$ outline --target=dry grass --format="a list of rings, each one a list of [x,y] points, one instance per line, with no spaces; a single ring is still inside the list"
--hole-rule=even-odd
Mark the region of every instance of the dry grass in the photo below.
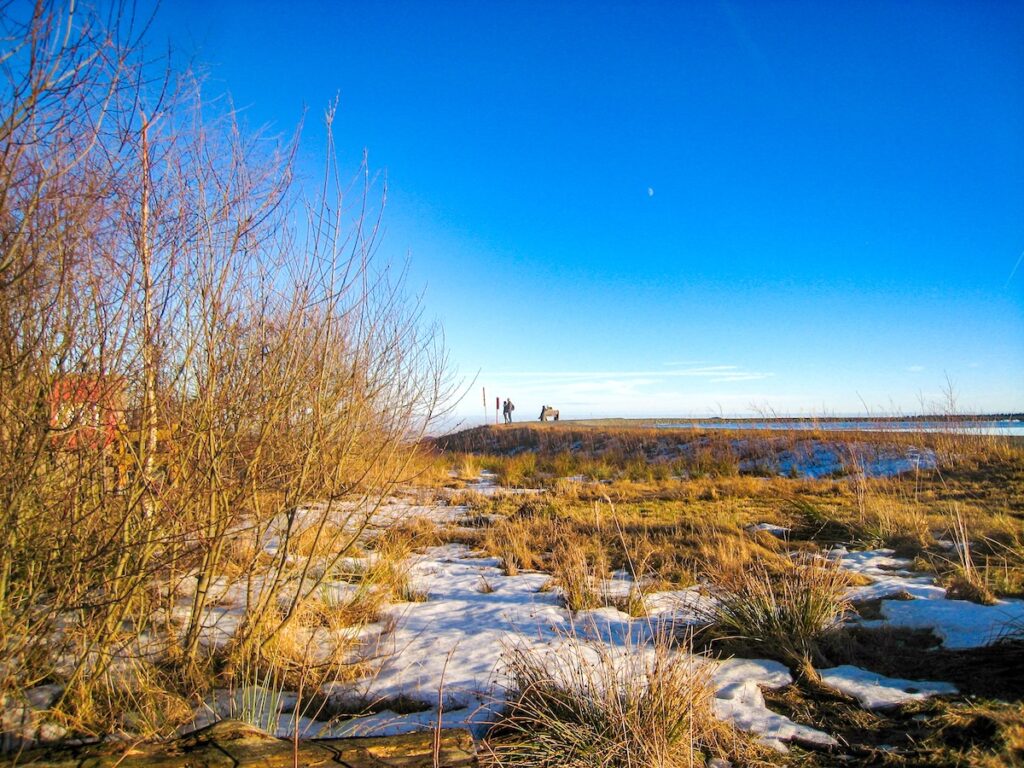
[[[940,471],[912,473],[899,478],[871,479],[859,475],[813,480],[733,474],[723,466],[711,472],[711,460],[726,460],[732,450],[727,436],[634,431],[519,427],[496,436],[479,433],[475,439],[496,439],[489,447],[519,452],[514,457],[490,453],[483,459],[498,472],[503,463],[510,462],[510,476],[530,467],[532,484],[546,486],[547,493],[530,501],[532,520],[518,524],[509,544],[492,537],[485,547],[517,568],[519,561],[546,568],[552,554],[552,525],[534,518],[547,515],[580,535],[596,535],[604,539],[611,568],[627,567],[627,551],[639,566],[639,574],[661,584],[690,585],[702,564],[760,560],[771,569],[778,568],[779,548],[770,536],[740,537],[740,528],[755,522],[771,522],[793,528],[788,546],[801,550],[812,540],[826,545],[852,542],[871,547],[885,546],[935,572],[956,595],[987,602],[993,596],[1024,595],[1024,452],[1004,442],[970,439],[971,453],[961,452],[964,461]],[[973,569],[948,557],[939,540],[949,538],[951,505],[956,505],[969,525]],[[692,446],[700,472],[678,465],[667,477],[662,474],[663,459],[648,460],[650,471],[642,469],[642,456],[664,452],[676,437]],[[865,433],[850,437],[881,450],[894,446],[930,444],[932,437]],[[624,530],[621,542],[601,528],[609,522],[594,510],[609,499],[616,504]],[[521,514],[522,498],[478,501],[479,507],[499,515]],[[771,438],[781,445],[791,445],[794,438]],[[529,460],[520,451],[531,447]]]
[[[950,535],[956,555],[956,561],[948,561],[952,566],[951,572],[946,575],[943,581],[947,591],[947,597],[951,599],[960,599],[987,605],[993,605],[997,600],[986,583],[985,574],[975,565],[972,553],[972,544],[967,522],[955,506],[951,518]]]
[[[528,499],[490,498],[489,512],[499,517],[496,522],[483,530],[482,547],[491,555],[500,558],[506,575],[514,575],[522,570],[550,570],[570,585],[571,605],[593,605],[596,587],[584,586],[609,570],[624,570],[651,587],[678,588],[695,584],[701,568],[738,568],[757,560],[776,571],[787,566],[783,542],[768,534],[747,535],[743,527],[767,519],[786,520],[757,504],[748,506],[731,499],[686,504],[682,502],[654,502],[615,504],[613,515],[607,503],[575,501],[549,496],[535,496]]]
[[[462,457],[455,460],[450,456],[444,454],[428,443],[423,443],[410,459],[409,464],[401,483],[431,489],[456,486],[461,480],[471,480],[474,476],[468,475],[464,477],[462,473],[456,471],[456,477],[452,478],[452,468],[460,466]],[[475,460],[470,455],[466,460],[470,464]],[[465,467],[468,471],[471,466]]]
[[[506,434],[488,445],[487,463],[496,470],[507,458],[500,450],[536,452],[532,463],[515,456],[518,466],[532,466],[530,482],[546,491],[532,498],[492,498],[486,511],[498,517],[501,535],[489,537],[492,554],[508,539],[516,541],[516,559],[553,573],[573,610],[602,604],[597,575],[606,567],[628,569],[642,581],[632,596],[614,602],[619,608],[642,616],[642,591],[701,581],[721,602],[721,609],[705,617],[715,625],[708,634],[717,650],[777,658],[791,667],[800,681],[772,698],[772,705],[798,719],[834,733],[850,743],[849,755],[899,765],[1008,765],[1020,759],[1020,706],[976,704],[986,712],[971,714],[956,700],[934,702],[926,717],[914,718],[915,709],[873,714],[820,686],[813,664],[853,663],[895,677],[948,680],[981,696],[1018,697],[1019,642],[962,654],[942,650],[935,639],[884,640],[886,633],[864,638],[837,627],[848,606],[843,594],[856,579],[819,557],[820,549],[839,543],[891,547],[951,587],[954,596],[968,597],[956,579],[999,595],[1024,593],[1024,453],[972,439],[963,443],[956,458],[948,451],[939,470],[877,480],[853,474],[817,480],[757,476],[732,471],[732,462],[771,456],[728,454],[720,437],[712,436],[694,457],[665,462],[663,432],[642,435],[620,430],[582,430],[560,426],[523,429],[522,443]],[[578,744],[605,744],[590,721],[541,683],[555,680],[561,698],[563,682],[550,665],[532,678],[545,696],[525,700],[518,726],[509,726],[503,764],[611,765],[620,758],[614,747],[603,747],[608,763]],[[838,756],[793,750],[789,757],[771,756],[772,764],[825,766]],[[900,443],[922,447],[915,437],[856,435],[883,450]],[[771,522],[792,529],[785,539],[745,529],[757,522]],[[808,435],[770,440],[790,447]],[[751,764],[759,758],[742,757],[737,764]],[[571,723],[549,728],[552,719]],[[899,753],[884,748],[898,742]]]
[[[314,598],[303,602],[302,611],[288,622],[283,629],[267,635],[261,643],[248,647],[233,648],[229,653],[227,665],[231,682],[240,688],[265,680],[262,686],[294,691],[302,689],[311,692],[328,680],[352,679],[360,666],[354,654],[358,646],[353,640],[352,626],[345,612],[336,610],[331,601]]]
[[[573,612],[600,607],[604,604],[602,588],[603,581],[610,575],[605,548],[600,540],[563,534],[554,548],[551,559],[551,571],[560,588],[567,608]]]
[[[450,493],[448,497],[448,503],[452,506],[464,506],[474,511],[488,509],[491,504],[491,498],[477,490],[463,489]]]
[[[393,528],[380,533],[370,544],[371,550],[370,562],[359,583],[360,588],[374,593],[384,602],[420,602],[425,598],[413,588],[410,579],[411,558],[419,541],[411,535],[409,529]]]
[[[902,551],[922,550],[934,544],[929,517],[924,507],[903,495],[903,487],[897,483],[870,483],[864,478],[858,475],[853,481],[857,514],[855,529],[857,537],[867,545],[887,545]]]
[[[733,583],[754,566],[772,575],[785,572],[791,568],[791,561],[785,556],[783,542],[769,534],[748,535],[743,528],[701,523],[695,527],[696,553],[700,570],[705,576],[716,582]]]
[[[537,461],[537,455],[531,452],[525,452],[517,455],[496,460],[490,460],[488,468],[496,472],[500,485],[511,488],[534,487],[539,483]]]
[[[479,478],[482,465],[479,457],[471,453],[462,453],[451,457],[450,460],[454,467],[454,471],[458,479],[466,482],[470,482]]]
[[[929,738],[927,744],[937,759],[941,755],[946,764],[975,766],[979,768],[999,768],[1024,764],[1024,703],[1008,704],[1001,702],[980,702],[946,709],[934,719],[935,732]]]
[[[510,576],[518,575],[522,570],[533,570],[541,564],[543,551],[537,539],[536,523],[528,518],[513,517],[502,520],[487,530],[484,541],[484,547],[487,552],[499,558],[505,575]]]
[[[774,572],[758,560],[738,569],[717,570],[713,566],[709,570],[711,577],[710,591],[716,602],[706,610],[705,617],[719,636],[742,641],[756,648],[756,652],[783,661],[800,674],[814,676],[810,666],[824,661],[818,644],[826,635],[837,628],[851,606],[844,596],[849,581],[835,562],[812,556],[799,558],[783,570]]]
[[[701,658],[677,653],[663,640],[654,642],[650,647],[615,649],[604,646],[593,647],[569,640],[556,652],[541,653],[521,648],[510,648],[504,660],[513,683],[504,716],[492,735],[491,751],[497,765],[518,768],[565,766],[572,768],[674,768],[704,764],[709,757],[739,750],[741,740],[713,716],[713,690],[709,667]]]
[[[173,670],[166,670],[148,660],[137,658],[123,661],[107,674],[93,678],[81,678],[68,687],[45,715],[45,719],[57,724],[70,733],[99,735],[118,728],[144,739],[166,738],[173,735],[176,728],[191,719],[194,703],[185,692],[193,687],[190,682],[176,678]]]

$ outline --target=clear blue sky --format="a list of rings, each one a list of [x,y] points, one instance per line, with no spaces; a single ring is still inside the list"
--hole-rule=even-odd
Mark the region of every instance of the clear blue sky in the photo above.
[[[386,171],[390,187],[383,254],[412,261],[411,288],[425,288],[426,312],[443,322],[453,358],[466,375],[481,374],[461,411],[481,419],[480,389],[515,400],[520,419],[551,402],[566,416],[743,414],[762,406],[782,413],[891,411],[916,412],[951,378],[966,410],[1024,410],[1024,264],[1014,271],[1024,249],[1024,4],[1009,2],[696,2],[690,3],[412,2],[244,2],[175,0],[161,5],[151,39],[207,66],[211,90],[229,90],[253,123],[288,133],[308,107],[301,165],[313,177],[323,134],[318,117],[329,99],[340,95],[339,149],[353,170],[364,146],[373,168]]]

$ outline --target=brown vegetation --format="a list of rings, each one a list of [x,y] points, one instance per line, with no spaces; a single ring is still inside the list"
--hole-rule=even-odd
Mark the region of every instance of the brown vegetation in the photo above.
[[[288,676],[301,665],[296,637],[310,624],[309,602],[359,537],[390,490],[422,469],[415,445],[445,397],[445,361],[438,339],[375,258],[378,224],[365,167],[351,202],[342,196],[332,147],[328,145],[323,197],[304,211],[308,231],[294,233],[293,142],[272,141],[243,129],[229,103],[207,103],[200,82],[188,73],[154,77],[154,65],[143,60],[129,16],[105,25],[99,16],[55,0],[4,9],[0,122],[0,665],[0,694],[16,694],[44,682],[61,687],[49,716],[72,734],[95,735],[118,729],[141,736],[170,733],[215,686],[239,683],[219,675],[281,667]],[[245,616],[226,647],[206,641],[208,609],[240,589]]]
[[[512,768],[540,768],[544,766],[573,766],[579,768],[673,768],[703,764],[712,756],[742,757],[746,765],[759,751],[714,717],[712,704],[713,690],[709,668],[699,657],[674,654],[665,638],[654,641],[647,653],[617,653],[610,649],[590,649],[569,638],[558,654],[510,648],[506,660],[514,685],[505,715],[492,735],[489,745],[495,764]]]
[[[949,589],[949,597],[982,601],[1024,595],[1024,451],[1018,442],[974,436],[824,435],[832,444],[853,439],[893,450],[893,442],[941,451],[940,467],[889,478],[867,478],[854,463],[846,474],[813,480],[760,472],[779,451],[789,451],[808,436],[707,434],[561,424],[472,430],[442,440],[460,451],[479,451],[472,460],[505,480],[540,492],[464,497],[482,528],[473,541],[514,567],[547,570],[572,610],[610,604],[640,616],[646,592],[695,584],[719,599],[696,638],[709,653],[767,656],[784,661],[796,675],[796,684],[766,695],[775,710],[841,737],[840,755],[793,749],[788,756],[743,755],[743,764],[832,765],[839,758],[881,765],[1010,765],[1021,759],[1020,639],[968,651],[945,651],[929,633],[845,627],[841,618],[854,608],[869,618],[878,618],[869,604],[850,606],[843,596],[847,585],[870,583],[870,578],[841,571],[821,556],[832,546],[890,547]],[[581,707],[599,694],[582,684],[567,685],[543,661],[518,655],[512,660],[525,670],[504,731],[495,733],[498,756],[508,765],[542,764],[552,754],[574,755],[580,740],[603,743],[596,712]],[[889,676],[952,681],[974,699],[943,699],[870,713],[845,696],[821,686],[814,667],[853,663]],[[630,599],[609,600],[601,594],[601,576],[620,567],[638,578]],[[756,446],[760,463],[744,464],[732,442],[742,437],[747,460]],[[701,447],[698,461],[671,455],[695,443]],[[765,521],[789,530],[778,536],[749,527]],[[614,720],[625,744],[631,731],[625,714]],[[579,765],[606,764],[581,754]]]

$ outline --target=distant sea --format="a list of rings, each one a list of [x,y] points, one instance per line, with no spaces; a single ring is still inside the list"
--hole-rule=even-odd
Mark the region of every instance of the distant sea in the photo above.
[[[866,419],[832,420],[795,419],[735,420],[712,419],[708,420],[656,420],[654,427],[665,429],[775,430],[784,431],[807,430],[840,431],[905,432],[929,432],[964,433],[1009,436],[1024,436],[1024,421],[1017,419],[997,419],[993,420],[975,419],[926,420],[916,419]]]

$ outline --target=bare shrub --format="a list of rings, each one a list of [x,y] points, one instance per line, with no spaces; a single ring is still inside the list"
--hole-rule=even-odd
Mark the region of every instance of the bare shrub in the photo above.
[[[0,83],[0,592],[0,658],[8,659],[0,695],[52,680],[64,688],[52,711],[80,736],[134,728],[111,714],[112,680],[139,700],[124,710],[170,713],[162,726],[138,718],[139,732],[173,728],[175,706],[147,707],[147,699],[197,700],[211,687],[224,650],[208,636],[209,612],[230,589],[245,613],[231,642],[244,657],[271,646],[305,621],[304,605],[355,546],[393,488],[422,468],[420,438],[447,398],[447,364],[440,338],[377,255],[380,207],[373,204],[372,179],[364,164],[349,200],[328,138],[323,196],[305,207],[292,183],[293,142],[272,141],[244,130],[227,100],[210,104],[193,75],[152,77],[127,17],[111,23],[60,0],[46,0],[0,13],[3,74]],[[307,231],[296,233],[296,212],[303,213]],[[324,114],[330,135],[334,108]]]

